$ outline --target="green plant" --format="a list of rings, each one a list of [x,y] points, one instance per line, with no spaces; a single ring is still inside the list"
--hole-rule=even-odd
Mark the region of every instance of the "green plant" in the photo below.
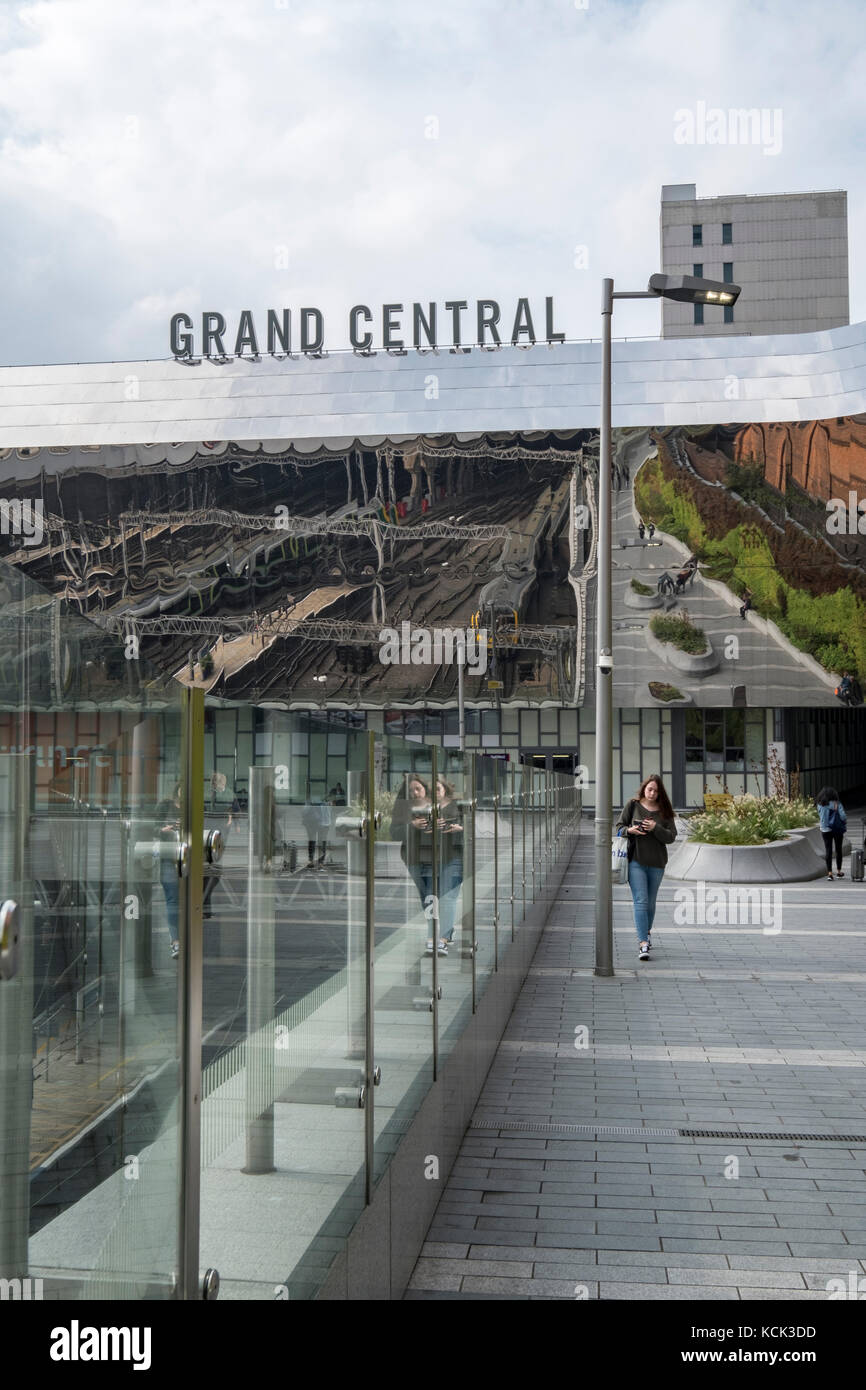
[[[707,651],[707,640],[705,632],[693,624],[688,613],[684,610],[680,616],[658,615],[650,621],[650,630],[659,641],[668,643],[689,654],[702,655]]]
[[[802,798],[789,799],[779,796],[767,796],[755,797],[746,795],[736,799],[732,806],[722,811],[699,813],[689,819],[690,837],[698,843],[741,845],[760,845],[785,838],[787,831],[816,824],[817,815],[813,804]]]
[[[399,793],[385,788],[377,788],[375,795],[375,811],[382,816],[378,828],[375,832],[374,839],[381,841],[389,840],[393,838],[391,833],[393,809]],[[367,814],[367,807],[359,800],[354,800],[347,809],[350,815],[361,818]]]
[[[676,700],[682,700],[684,697],[682,692],[672,684],[652,681],[647,684],[651,695],[654,699],[666,702]]]
[[[650,596],[655,592],[652,587],[645,584],[633,577],[630,582],[631,589],[637,594],[646,596]]]
[[[760,479],[759,462],[749,457],[741,467],[732,466],[727,481],[745,501],[676,467],[663,436],[654,436],[660,452],[641,467],[635,481],[635,502],[642,516],[686,543],[701,561],[705,574],[724,583],[741,598],[750,590],[754,612],[774,622],[790,641],[832,673],[847,669],[866,685],[866,579],[838,561],[822,540],[809,535],[779,512],[780,497]],[[777,518],[776,524],[756,511],[750,500]]]

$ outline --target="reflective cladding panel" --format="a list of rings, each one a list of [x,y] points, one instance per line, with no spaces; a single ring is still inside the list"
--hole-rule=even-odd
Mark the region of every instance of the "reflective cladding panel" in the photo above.
[[[597,429],[600,343],[589,341],[455,353],[445,351],[364,357],[338,351],[286,359],[161,361],[0,369],[4,400],[0,448],[155,445],[175,452],[187,440],[297,441],[309,448],[326,441],[339,447],[360,438],[370,443],[455,431],[465,437],[485,431]],[[860,323],[818,333],[615,342],[613,346],[613,423],[620,428],[827,418],[866,411],[866,325]],[[129,418],[128,390],[131,377],[137,386],[134,419]]]
[[[164,681],[119,642],[69,611],[66,606],[4,563],[0,567],[0,899],[5,903],[0,968],[0,1264],[4,1277],[42,1280],[42,1296],[64,1299],[167,1299],[178,1292],[180,1180],[178,974],[186,924],[179,855],[183,782],[180,686]]]
[[[435,1019],[433,981],[434,960],[433,803],[432,795],[433,749],[385,736],[377,760],[379,780],[376,786],[374,981],[375,1062],[382,1074],[375,1092],[374,1174],[377,1181],[433,1082]]]
[[[4,461],[12,511],[6,541],[19,570],[139,644],[160,669],[226,700],[281,708],[403,709],[425,739],[438,709],[444,749],[460,746],[457,710],[462,686],[466,749],[494,747],[497,732],[484,717],[519,712],[522,746],[558,748],[557,708],[593,707],[599,453],[594,431],[574,429],[525,434],[431,435],[365,446],[356,441],[336,455],[279,441],[71,449],[59,459],[64,473],[32,473],[45,450],[19,449]],[[613,463],[613,703],[625,709],[835,707],[860,703],[866,679],[866,425],[860,415],[758,423],[717,423],[702,425],[617,430]],[[623,748],[623,773],[638,769],[633,748]],[[727,385],[748,413],[736,374]]]
[[[368,797],[368,735],[325,719],[212,703],[207,713],[205,759],[205,828],[223,835],[223,856],[204,870],[203,1074],[201,1206],[201,1264],[220,1270],[222,1299],[293,1299],[314,1297],[365,1204],[367,874],[365,838]]]

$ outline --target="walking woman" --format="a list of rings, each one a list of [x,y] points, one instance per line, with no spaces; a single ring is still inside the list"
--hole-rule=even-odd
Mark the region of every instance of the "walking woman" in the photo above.
[[[817,799],[817,808],[819,812],[820,827],[824,843],[827,878],[833,881],[832,863],[834,847],[836,858],[837,872],[836,877],[841,879],[844,875],[842,868],[842,849],[844,836],[847,825],[847,817],[836,788],[825,787],[820,792]]]
[[[166,908],[166,920],[169,934],[171,958],[177,959],[179,955],[179,878],[177,852],[180,842],[181,796],[181,785],[178,781],[174,786],[172,795],[159,803],[156,809],[156,818],[160,823],[158,833],[160,845],[159,873],[164,893]]]
[[[436,783],[439,836],[439,867],[438,884],[440,937],[438,954],[444,955],[453,940],[457,901],[463,878],[463,821],[461,809],[455,798],[453,785],[440,777]]]
[[[427,785],[419,775],[412,773],[407,778],[405,793],[395,800],[392,813],[392,836],[401,842],[400,855],[418,891],[422,908],[428,908],[432,902],[433,869],[431,800]]]
[[[667,845],[675,841],[676,833],[673,808],[660,777],[654,774],[643,781],[636,795],[624,807],[616,825],[625,828],[629,842],[628,879],[633,901],[634,920],[638,938],[640,960],[648,960],[651,947],[651,936],[657,896],[667,862]]]

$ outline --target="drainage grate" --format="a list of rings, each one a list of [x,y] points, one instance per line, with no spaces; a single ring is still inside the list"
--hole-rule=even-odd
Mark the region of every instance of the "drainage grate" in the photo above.
[[[761,1140],[827,1142],[854,1144],[866,1144],[866,1135],[837,1134],[792,1132],[730,1131],[695,1129],[679,1129],[678,1134],[683,1137]]]
[[[469,1130],[485,1130],[596,1135],[622,1135],[656,1137],[710,1138],[741,1141],[748,1140],[776,1141],[785,1143],[793,1141],[826,1142],[841,1144],[866,1144],[866,1135],[765,1131],[739,1131],[687,1128],[658,1128],[534,1122],[514,1120],[472,1120]]]
[[[469,1129],[483,1129],[570,1133],[583,1134],[614,1134],[645,1135],[657,1137],[678,1137],[680,1130],[664,1128],[624,1127],[584,1124],[552,1123],[536,1123],[520,1121],[485,1120],[473,1120]]]

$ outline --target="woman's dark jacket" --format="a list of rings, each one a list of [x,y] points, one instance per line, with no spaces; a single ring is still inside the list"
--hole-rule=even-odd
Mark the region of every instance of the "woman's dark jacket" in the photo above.
[[[631,835],[627,837],[630,848],[629,858],[644,867],[665,868],[668,859],[666,846],[676,839],[677,834],[674,820],[663,818],[659,812],[652,812],[643,807],[637,798],[632,798],[625,805],[617,822],[617,826],[627,826],[648,818],[656,821],[653,830],[643,835]]]

